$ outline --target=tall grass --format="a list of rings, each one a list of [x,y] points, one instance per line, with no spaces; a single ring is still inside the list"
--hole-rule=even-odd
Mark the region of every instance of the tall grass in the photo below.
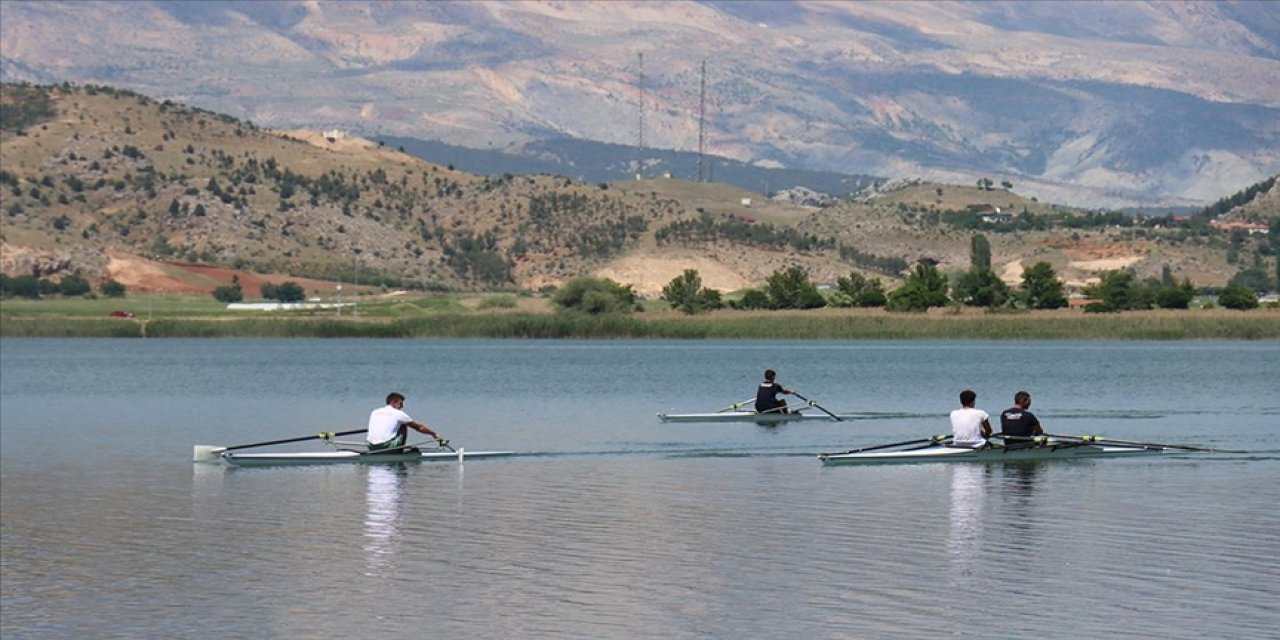
[[[1280,312],[1259,310],[1245,313],[1217,310],[1208,312],[1149,312],[1106,315],[1062,314],[996,314],[766,313],[727,312],[701,316],[666,314],[636,316],[545,313],[462,313],[408,314],[396,316],[343,316],[159,317],[148,321],[76,316],[4,317],[0,324],[0,335],[11,337],[319,337],[416,338],[441,337],[508,338],[814,339],[823,339],[1140,340],[1228,339],[1235,340],[1280,340]]]

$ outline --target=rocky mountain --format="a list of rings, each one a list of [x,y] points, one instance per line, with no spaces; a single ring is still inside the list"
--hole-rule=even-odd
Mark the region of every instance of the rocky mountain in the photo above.
[[[518,152],[537,140],[586,140],[634,147],[638,171],[647,163],[646,149],[699,151],[758,165],[971,184],[984,175],[1011,182],[1038,198],[1086,206],[1203,205],[1280,171],[1280,4],[1264,2],[429,2],[344,2],[313,0],[268,2],[123,0],[94,2],[0,2],[0,78],[10,81],[109,83],[279,128],[344,129],[370,137],[389,135]]]

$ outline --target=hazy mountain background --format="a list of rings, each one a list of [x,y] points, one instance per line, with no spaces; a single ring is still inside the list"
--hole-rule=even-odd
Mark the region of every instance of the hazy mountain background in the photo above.
[[[700,64],[706,60],[706,152],[750,164],[825,172],[916,177],[971,185],[979,176],[1013,181],[1023,193],[1080,206],[1205,204],[1280,172],[1280,2],[891,2],[887,3],[735,2],[175,2],[130,0],[122,2],[0,2],[0,76],[6,81],[105,83],[233,115],[270,127],[341,128],[367,135],[434,141],[486,150],[502,149],[537,157],[539,145],[594,142],[637,147],[643,98],[644,147],[688,152],[698,150]],[[635,150],[636,164],[652,170],[652,155]],[[696,177],[695,167],[687,167],[677,177]]]

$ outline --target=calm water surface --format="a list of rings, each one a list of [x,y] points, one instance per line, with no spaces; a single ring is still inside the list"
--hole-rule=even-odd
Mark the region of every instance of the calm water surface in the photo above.
[[[1078,637],[1276,638],[1280,613],[1280,343],[558,341],[0,340],[0,615],[4,638],[179,637],[308,638],[681,638]],[[959,390],[976,389],[980,407],[996,414],[1022,387],[1034,393],[1034,409],[1050,431],[1210,445],[1248,453],[1053,463],[822,468],[814,454],[943,433]],[[408,395],[407,411],[468,450],[501,449],[537,454],[507,459],[395,466],[235,469],[189,462],[194,444],[228,445],[360,427],[391,389]],[[662,424],[655,412],[713,411],[750,396],[764,367],[779,369],[779,381],[836,412],[879,412],[881,418],[765,427],[749,424]]]

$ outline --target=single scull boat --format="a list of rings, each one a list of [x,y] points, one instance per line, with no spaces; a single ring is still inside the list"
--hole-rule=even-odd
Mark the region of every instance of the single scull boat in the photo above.
[[[221,460],[230,466],[260,466],[328,464],[343,463],[373,464],[408,463],[436,461],[456,461],[461,462],[465,459],[488,458],[512,456],[516,452],[502,451],[479,451],[471,452],[459,449],[455,451],[435,450],[412,452],[373,453],[351,450],[341,450],[320,452],[266,453],[245,453],[223,452],[220,456]]]
[[[194,462],[222,463],[238,466],[305,465],[343,463],[375,464],[404,463],[431,461],[463,461],[467,458],[489,458],[513,456],[516,452],[504,451],[480,451],[468,452],[460,448],[455,450],[446,440],[438,439],[438,448],[422,450],[414,444],[394,449],[370,452],[364,442],[337,441],[334,437],[364,433],[365,429],[340,432],[322,432],[316,435],[226,447],[195,445],[193,453]],[[234,452],[244,449],[306,441],[319,440],[338,449],[332,451],[316,452],[243,453]]]
[[[793,392],[799,398],[806,401],[802,404],[793,404],[774,411],[758,412],[751,408],[753,400],[746,400],[732,404],[728,407],[716,412],[694,413],[657,413],[658,418],[664,422],[736,422],[740,421],[755,422],[759,424],[769,424],[793,421],[818,420],[837,421],[878,416],[883,414],[836,414],[822,407],[818,403]],[[800,413],[811,408],[816,408],[822,414],[808,414]]]
[[[838,418],[823,414],[783,413],[772,412],[760,413],[753,411],[736,410],[734,411],[707,413],[657,413],[658,418],[664,422],[751,422],[771,424],[793,421],[812,421],[816,420],[829,421],[862,418],[867,417],[871,414],[836,414]]]

